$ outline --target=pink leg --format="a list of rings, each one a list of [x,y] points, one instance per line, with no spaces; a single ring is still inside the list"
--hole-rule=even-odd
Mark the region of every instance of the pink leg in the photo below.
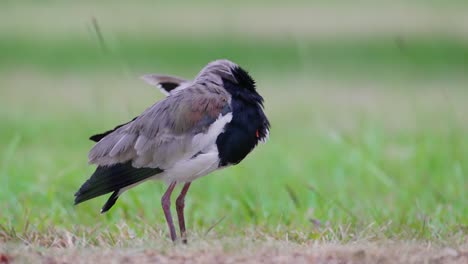
[[[176,182],[172,182],[165,193],[162,197],[161,202],[162,206],[169,229],[170,230],[170,234],[172,241],[176,241],[176,234],[170,210],[170,204],[171,206],[170,198],[173,190],[176,185]]]
[[[185,197],[190,186],[191,182],[185,183],[181,191],[181,192],[176,201],[176,207],[178,216],[180,231],[182,239],[182,241],[185,245],[187,243],[186,232],[185,222],[184,215]]]

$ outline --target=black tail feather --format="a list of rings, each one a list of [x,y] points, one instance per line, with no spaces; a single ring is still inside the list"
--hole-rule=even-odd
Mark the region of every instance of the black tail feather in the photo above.
[[[119,191],[121,190],[117,190],[113,192],[113,194],[109,197],[107,201],[104,205],[101,210],[101,214],[107,212],[116,202],[119,196]]]
[[[132,166],[131,161],[124,163],[116,164],[109,166],[99,166],[89,179],[85,182],[75,194],[75,205],[85,201],[108,193],[117,191],[123,188],[136,183],[137,183],[163,171],[158,168],[136,168]]]

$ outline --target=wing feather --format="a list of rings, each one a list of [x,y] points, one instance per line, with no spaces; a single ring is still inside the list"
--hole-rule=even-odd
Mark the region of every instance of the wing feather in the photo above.
[[[146,74],[141,77],[144,81],[151,85],[158,87],[163,94],[167,96],[171,94],[174,90],[178,90],[183,84],[187,84],[189,82],[179,77],[166,75],[154,74]]]
[[[206,133],[209,127],[218,119],[231,111],[230,102],[230,96],[223,88],[214,85],[198,84],[186,88],[180,92],[171,95],[158,102],[143,112],[139,117],[104,136],[91,150],[88,155],[90,163],[103,166],[132,161],[133,166],[138,167],[160,168],[164,169],[171,166],[178,160],[192,157],[208,144],[215,141],[212,134],[202,140],[198,140],[200,134]],[[197,144],[192,143],[195,138]]]
[[[129,149],[133,149],[134,147],[137,136],[136,134],[124,134],[114,146],[109,153],[109,156],[112,157],[118,156],[119,154],[127,152]]]

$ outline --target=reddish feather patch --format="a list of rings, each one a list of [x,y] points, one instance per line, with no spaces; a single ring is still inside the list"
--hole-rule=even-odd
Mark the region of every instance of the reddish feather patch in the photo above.
[[[12,257],[8,255],[1,253],[0,254],[0,264],[8,264],[12,261]]]

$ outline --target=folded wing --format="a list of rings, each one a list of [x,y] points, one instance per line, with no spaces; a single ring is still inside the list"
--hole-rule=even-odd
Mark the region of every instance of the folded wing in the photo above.
[[[89,162],[102,166],[131,161],[134,167],[147,167],[164,169],[170,167],[175,162],[181,159],[192,156],[201,151],[206,144],[196,144],[192,141],[197,134],[203,134],[220,115],[224,115],[231,111],[229,103],[230,97],[226,92],[217,87],[209,87],[197,85],[187,88],[182,92],[174,94],[155,104],[134,120],[120,127],[103,137],[92,149],[89,154]]]

